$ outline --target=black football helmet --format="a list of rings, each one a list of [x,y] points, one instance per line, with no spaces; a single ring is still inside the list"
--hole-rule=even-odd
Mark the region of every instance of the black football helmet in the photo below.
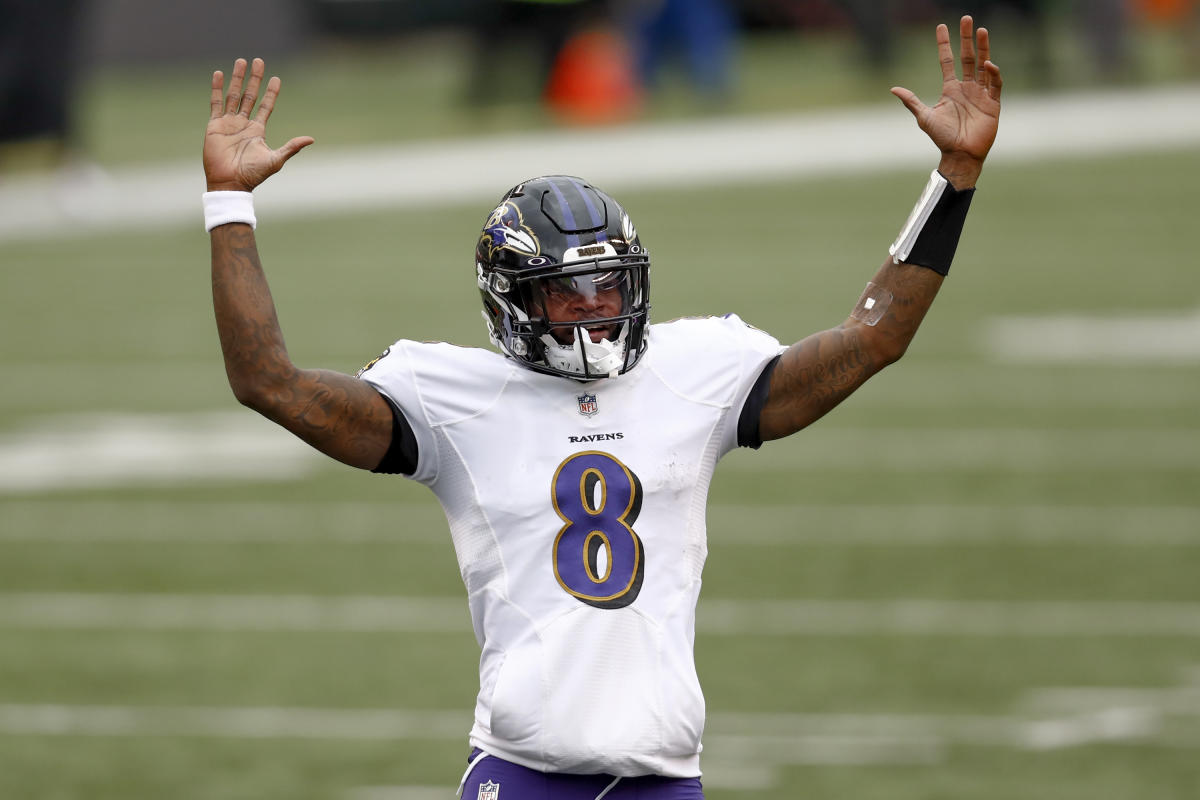
[[[578,178],[554,174],[529,180],[508,191],[488,217],[476,246],[476,271],[491,343],[532,370],[582,380],[614,377],[631,369],[641,358],[647,347],[649,258],[627,213],[611,196]]]

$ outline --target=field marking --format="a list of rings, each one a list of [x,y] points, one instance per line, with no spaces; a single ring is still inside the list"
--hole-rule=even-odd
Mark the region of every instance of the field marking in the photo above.
[[[1171,602],[1104,602],[901,600],[707,600],[700,601],[696,628],[702,635],[787,637],[832,636],[1088,637],[1200,637],[1200,604]],[[35,593],[0,593],[0,629],[134,630],[153,631],[200,630],[230,632],[258,631],[469,634],[471,629],[465,598],[423,598],[388,596],[228,595]]]
[[[1137,315],[1116,313],[1103,315],[1066,314],[1009,316],[997,317],[986,321],[983,330],[983,348],[992,356],[1002,361],[1032,363],[1172,364],[1200,364],[1200,308],[1181,312]]]
[[[0,628],[138,630],[276,631],[376,633],[380,632],[469,633],[471,628],[466,599],[365,596],[250,595],[138,595],[53,593],[11,593],[0,595]]]
[[[20,432],[0,435],[0,493],[111,487],[131,485],[174,485],[200,480],[252,478],[261,481],[285,481],[307,476],[327,459],[278,426],[245,410],[170,414],[139,414],[119,413],[59,415],[37,419]]]
[[[945,760],[951,746],[966,745],[1043,752],[1096,744],[1166,744],[1176,747],[1200,748],[1200,741],[1179,741],[1168,736],[1171,718],[1200,716],[1200,684],[1156,689],[1108,687],[1033,688],[1022,693],[1013,712],[993,715],[967,714],[772,713],[716,712],[709,714],[705,729],[704,781],[710,788],[771,789],[779,784],[781,767],[788,765],[936,764]],[[21,736],[166,737],[244,739],[412,740],[462,741],[471,725],[471,714],[461,711],[389,709],[353,709],[266,707],[190,707],[21,704],[0,704],[0,735]],[[444,791],[438,787],[358,787],[347,792],[355,800],[424,798]]]
[[[929,167],[935,151],[898,104],[890,102],[858,108],[568,130],[556,129],[462,139],[371,146],[333,152],[315,150],[292,162],[281,176],[256,190],[259,220],[365,210],[488,202],[516,177],[561,172],[586,156],[588,177],[616,193],[639,189],[772,181],[876,171],[889,168]],[[1183,85],[1021,97],[1006,100],[1005,116],[991,162],[1014,163],[1200,145],[1200,87]],[[127,167],[101,179],[64,187],[56,176],[12,180],[0,187],[0,240],[71,236],[170,225],[199,224],[199,198],[205,186],[198,161]],[[123,211],[125,197],[144,198],[136,219]]]
[[[1200,546],[1200,506],[1060,506],[1036,504],[981,504],[781,505],[713,502],[708,505],[709,546],[770,547],[841,546],[983,546],[1098,545],[1132,547]],[[327,503],[93,500],[56,497],[2,501],[5,524],[0,530],[0,544],[181,543],[202,545],[273,544],[286,545],[325,544],[420,544],[449,546],[449,533],[441,508],[432,498],[414,501],[331,502]]]
[[[996,714],[715,712],[708,715],[705,732],[704,783],[711,788],[771,791],[780,784],[780,768],[789,765],[935,764],[945,760],[952,745],[965,745],[1047,752],[1095,744],[1160,744],[1177,748],[1200,749],[1200,740],[1172,737],[1172,718],[1200,716],[1200,671],[1185,672],[1183,684],[1171,688],[1051,687],[1024,690],[1011,713]],[[167,737],[240,739],[379,740],[462,741],[472,721],[467,711],[264,707],[196,707],[0,704],[0,735],[20,736]],[[342,795],[351,800],[425,800],[451,791],[437,786],[383,786],[350,788]]]
[[[1001,368],[993,361],[978,360],[947,365],[921,361],[906,362],[902,370],[887,371],[872,381],[887,381],[886,390],[857,394],[856,405],[889,409],[918,410],[930,408],[929,383],[938,382],[938,407],[1034,411],[1058,409],[1087,410],[1132,409],[1148,411],[1196,408],[1194,395],[1200,392],[1200,377],[1169,364],[1157,365],[1141,362],[1125,365],[1126,373],[1106,364],[1087,365],[1066,375],[1054,363],[1008,363]],[[94,387],[139,386],[141,400],[168,402],[179,396],[178,385],[213,388],[208,376],[220,369],[220,361],[184,357],[158,358],[149,356],[135,360],[97,363],[67,357],[34,362],[11,353],[11,358],[0,358],[0,366],[24,378],[20,383],[6,385],[0,406],[24,415],[29,409],[43,407],[46,395],[68,397],[80,384]],[[1014,385],[1054,379],[1054,394],[1010,391]],[[312,357],[315,362],[334,364],[353,362],[352,354],[319,354]],[[129,396],[116,389],[106,404],[128,404]],[[217,410],[235,410],[245,414],[253,413],[236,407],[231,398]],[[1146,392],[1145,380],[1152,380],[1156,391]],[[946,370],[952,370],[955,380],[945,381]]]
[[[220,708],[214,707],[94,706],[0,704],[0,731],[12,735],[164,736],[266,739],[463,740],[471,725],[471,713],[440,711],[255,707]]]
[[[905,472],[940,470],[982,470],[1026,473],[1062,471],[1126,473],[1136,469],[1200,469],[1200,428],[1153,429],[1104,427],[1072,429],[1052,428],[840,428],[831,425],[812,427],[788,442],[770,443],[757,453],[735,451],[721,466],[750,472],[765,470],[860,470]]]
[[[701,600],[696,628],[708,635],[809,636],[874,636],[1051,637],[1096,636],[1110,637],[1141,636],[1200,637],[1200,604],[1144,602],[1084,602],[895,600],[879,601],[833,600],[790,601]]]
[[[923,504],[838,506],[787,506],[715,503],[708,506],[709,545],[766,546],[939,546],[954,545],[1055,546],[1059,545],[1148,547],[1200,545],[1200,507],[1170,506],[1092,506]]]
[[[196,481],[252,478],[260,481],[295,480],[334,464],[278,426],[244,410],[168,414],[73,414],[39,418],[19,432],[0,435],[0,494],[143,485],[179,485]],[[783,468],[793,470],[865,469],[910,472],[916,469],[982,469],[1026,472],[1068,469],[1091,472],[1123,472],[1133,469],[1200,469],[1200,429],[1126,429],[936,428],[839,428],[826,425],[805,432],[802,443],[774,445],[754,454],[735,453],[723,463],[722,469],[748,471]]]

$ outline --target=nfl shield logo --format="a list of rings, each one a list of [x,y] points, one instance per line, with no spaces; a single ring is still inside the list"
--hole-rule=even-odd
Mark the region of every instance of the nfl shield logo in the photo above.
[[[481,784],[478,793],[477,800],[498,800],[500,784],[490,781],[484,784]]]
[[[598,412],[597,397],[593,394],[585,394],[577,396],[578,405],[580,413],[585,416],[590,416],[594,415]]]

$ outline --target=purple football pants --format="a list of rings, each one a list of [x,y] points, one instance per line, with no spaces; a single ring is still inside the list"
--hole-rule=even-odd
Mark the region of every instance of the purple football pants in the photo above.
[[[467,772],[461,795],[462,800],[598,800],[704,800],[700,778],[671,778],[659,776],[643,776],[618,779],[610,775],[578,775],[559,773],[544,773],[517,765],[493,756],[485,756]],[[478,754],[477,750],[472,756],[472,761]]]

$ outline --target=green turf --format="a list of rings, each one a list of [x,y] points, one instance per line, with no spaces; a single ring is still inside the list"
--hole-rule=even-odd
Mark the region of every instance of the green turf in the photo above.
[[[706,600],[799,600],[1200,603],[1200,372],[1195,361],[1044,364],[996,361],[982,344],[987,319],[1018,314],[1195,314],[1194,193],[1188,176],[1200,173],[1200,149],[988,167],[951,276],[908,355],[808,433],[728,458],[714,482]],[[1200,779],[1195,698],[1200,643],[1194,635],[726,634],[700,634],[697,657],[713,722],[705,758],[713,767],[712,800],[758,800],[769,797],[999,800],[1013,798],[1189,798]],[[464,600],[438,507],[421,487],[328,464],[295,481],[221,480],[0,494],[0,594],[227,595],[391,595]],[[0,393],[0,446],[31,430],[61,428],[89,412],[243,414],[226,388],[211,313],[205,236],[188,229],[0,245],[0,359],[8,376]],[[460,629],[440,633],[139,630],[0,624],[0,709],[43,707],[426,709],[471,714],[477,654],[464,602]],[[787,341],[840,322],[875,269],[922,180],[907,171],[866,178],[632,193],[623,198],[655,252],[654,317],[733,311]],[[264,223],[259,239],[292,353],[300,363],[352,371],[399,336],[484,344],[468,259],[484,205],[435,212],[397,211]],[[465,742],[450,738],[363,741],[139,734],[126,736],[23,734],[0,732],[0,797],[145,800],[164,797],[363,798],[362,787],[452,786],[463,765]],[[798,745],[771,762],[767,789],[719,777],[734,761],[727,715],[742,713],[897,714],[1013,721],[1054,715],[1029,699],[1050,687],[1137,688],[1155,724],[1136,737],[1048,750],[948,738],[932,763],[811,765]]]

